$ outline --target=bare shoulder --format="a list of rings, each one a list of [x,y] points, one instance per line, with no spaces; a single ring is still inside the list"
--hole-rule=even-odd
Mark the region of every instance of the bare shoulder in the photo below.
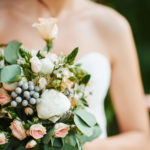
[[[85,14],[87,14],[88,17],[99,27],[101,27],[98,29],[104,29],[109,32],[107,33],[113,34],[115,30],[119,31],[123,31],[119,33],[121,33],[126,30],[130,30],[130,26],[126,18],[123,16],[118,12],[112,8],[108,7],[104,5],[95,3],[90,1],[85,2],[87,3],[86,8],[87,6],[87,10]]]
[[[129,50],[127,52],[127,49],[130,49],[132,52],[133,48],[131,49],[131,45],[132,47],[134,46],[134,42],[132,36],[132,32],[129,24],[126,18],[119,13],[115,10],[109,7],[99,4],[94,3],[89,1],[88,3],[87,1],[87,6],[86,6],[88,11],[85,13],[88,18],[92,21],[95,28],[101,39],[102,37],[104,42],[106,46],[109,53],[113,53],[111,54],[122,58],[125,53],[129,53]],[[125,47],[126,48],[121,48],[121,47]],[[128,48],[127,46],[128,44]]]

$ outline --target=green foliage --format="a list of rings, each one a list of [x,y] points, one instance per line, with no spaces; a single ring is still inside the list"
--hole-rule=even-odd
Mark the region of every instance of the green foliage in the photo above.
[[[20,80],[21,73],[21,69],[19,65],[14,65],[16,64],[8,66],[2,68],[0,72],[0,76],[1,82],[3,82],[9,84],[14,82]]]
[[[88,74],[84,76],[81,82],[82,83],[84,83],[86,85],[89,81],[91,77],[91,76],[92,75]]]
[[[4,52],[4,57],[7,62],[11,64],[16,64],[17,62],[18,57],[19,59],[18,52],[21,45],[21,43],[17,41],[13,41],[9,43],[8,44],[5,49]]]
[[[53,128],[49,130],[49,131],[45,136],[43,140],[43,142],[44,144],[48,144],[52,138],[52,137],[54,133],[54,129]]]
[[[75,48],[68,56],[66,59],[66,62],[69,64],[73,64],[76,57],[78,53],[78,48]]]
[[[75,114],[76,115],[82,119],[89,127],[93,127],[96,123],[96,119],[95,116],[83,109],[78,109],[80,110],[77,110],[74,112]]]
[[[74,117],[74,121],[76,125],[81,132],[87,136],[91,136],[93,132],[93,129],[86,124],[79,116],[75,115]]]
[[[88,107],[90,105],[86,102],[88,101],[83,98],[79,99],[81,100],[85,107]]]

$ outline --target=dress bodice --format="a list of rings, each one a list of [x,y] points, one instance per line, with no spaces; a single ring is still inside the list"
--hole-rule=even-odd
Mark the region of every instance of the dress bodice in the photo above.
[[[91,75],[91,88],[92,94],[90,98],[90,109],[89,109],[95,116],[98,122],[101,127],[102,131],[102,136],[101,134],[100,138],[104,138],[107,136],[106,127],[106,120],[104,108],[104,100],[108,90],[110,84],[111,72],[111,68],[109,60],[103,55],[99,53],[95,52],[94,52],[87,54],[79,60],[77,62],[82,64],[82,68],[86,69]]]

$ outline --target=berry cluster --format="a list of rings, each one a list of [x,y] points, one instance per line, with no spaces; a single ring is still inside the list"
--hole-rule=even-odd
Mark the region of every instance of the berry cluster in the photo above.
[[[34,83],[31,81],[27,82],[23,81],[19,81],[21,82],[18,82],[18,86],[11,94],[12,99],[13,99],[11,103],[12,108],[13,107],[17,107],[18,104],[20,104],[25,107],[29,105],[29,104],[34,105],[40,102],[40,88],[38,86],[34,86]]]

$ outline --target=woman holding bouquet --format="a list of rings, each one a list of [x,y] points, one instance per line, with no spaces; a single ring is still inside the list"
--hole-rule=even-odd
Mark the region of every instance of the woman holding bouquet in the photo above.
[[[78,60],[82,62],[93,75],[93,88],[95,92],[91,98],[90,103],[92,110],[100,124],[102,124],[103,133],[103,137],[105,137],[106,126],[103,108],[103,101],[108,89],[110,74],[111,73],[110,92],[120,128],[121,134],[113,137],[103,139],[99,138],[93,142],[85,144],[85,150],[150,150],[150,132],[149,127],[148,114],[145,108],[144,99],[144,94],[140,76],[138,63],[135,46],[130,27],[125,18],[113,10],[104,6],[96,4],[87,0],[25,0],[0,0],[0,43],[6,43],[15,39],[22,41],[28,48],[42,48],[44,44],[33,28],[31,28],[31,24],[36,21],[40,17],[55,17],[58,19],[59,33],[58,37],[55,41],[53,51],[57,53],[59,48],[65,53],[69,53],[65,50],[79,46],[80,50]],[[33,36],[28,36],[30,32]],[[89,63],[88,67],[85,65]],[[101,73],[103,76],[100,77]]]

